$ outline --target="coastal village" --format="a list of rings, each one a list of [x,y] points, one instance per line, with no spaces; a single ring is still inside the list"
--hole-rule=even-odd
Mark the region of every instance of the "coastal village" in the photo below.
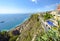
[[[39,16],[39,18],[42,23],[41,22],[42,26],[44,26],[45,29],[48,30],[52,28],[53,27],[59,27],[60,17],[60,6],[59,4],[55,10],[50,12],[49,15],[50,13],[53,17],[49,19],[48,18],[45,22],[44,20],[40,15],[42,14],[38,14]],[[29,22],[23,22],[25,23],[23,24],[19,26],[21,27],[17,26],[18,27],[14,30],[20,30],[20,33],[24,28],[23,27],[27,26],[25,25],[24,24],[29,24],[27,23]],[[43,15],[44,15],[44,14],[43,13]]]
[[[49,15],[50,13],[53,17],[49,19],[48,18],[45,22],[42,17],[40,17],[40,21],[41,19],[42,21],[41,20],[42,24],[46,30],[51,29],[53,27],[59,27],[60,19],[60,6],[59,4],[55,10],[50,12]]]

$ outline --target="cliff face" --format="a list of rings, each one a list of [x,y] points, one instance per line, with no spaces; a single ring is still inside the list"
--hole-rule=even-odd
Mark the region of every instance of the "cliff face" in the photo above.
[[[38,14],[34,14],[32,15],[31,16],[29,19],[19,26],[16,28],[19,28],[20,33],[21,33],[17,39],[16,41],[30,41],[34,40],[34,36],[35,38],[36,34],[38,34],[38,33],[43,31],[43,29],[40,22],[38,17],[40,16]]]

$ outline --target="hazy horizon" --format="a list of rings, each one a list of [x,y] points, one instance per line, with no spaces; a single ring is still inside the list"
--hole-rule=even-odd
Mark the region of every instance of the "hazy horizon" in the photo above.
[[[60,0],[0,0],[0,14],[3,14],[8,13],[6,14],[12,13],[10,14],[15,13],[28,13],[41,12],[47,11],[54,10],[59,3],[60,5]]]

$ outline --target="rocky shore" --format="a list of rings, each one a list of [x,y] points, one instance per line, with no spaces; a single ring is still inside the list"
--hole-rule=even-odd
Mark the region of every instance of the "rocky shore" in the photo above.
[[[26,29],[26,26],[29,22],[29,20],[26,20],[25,22],[15,28],[14,30],[19,30],[20,32],[21,34],[21,32],[25,27]]]
[[[17,26],[15,27],[17,28],[12,29],[12,31],[14,31],[18,30],[20,34],[22,31],[23,30],[28,26],[26,26],[29,22],[29,18],[27,19],[21,24]],[[11,31],[11,30],[10,30],[10,31]]]

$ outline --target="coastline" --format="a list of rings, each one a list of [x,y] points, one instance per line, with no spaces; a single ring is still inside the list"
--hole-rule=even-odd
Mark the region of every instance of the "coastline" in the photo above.
[[[12,31],[19,27],[20,28],[22,28],[23,24],[24,26],[30,17],[31,15],[30,13],[29,17],[25,18],[22,22],[16,25],[10,29],[8,29],[0,30],[1,31],[8,31],[6,32]]]
[[[14,30],[19,27],[25,24],[25,22],[27,22],[31,15],[27,18],[21,23],[13,27],[11,27],[13,28],[9,30],[5,30],[9,32],[10,31]]]

